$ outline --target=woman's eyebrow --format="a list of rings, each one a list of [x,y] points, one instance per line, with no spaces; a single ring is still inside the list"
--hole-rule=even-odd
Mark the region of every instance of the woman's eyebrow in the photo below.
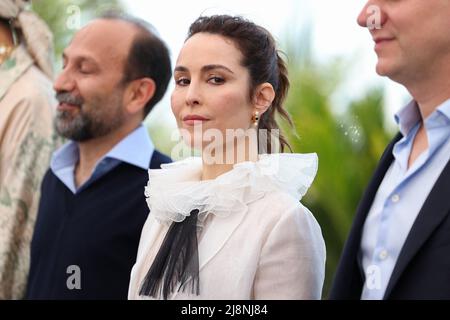
[[[222,65],[218,64],[212,64],[210,65],[206,65],[201,68],[202,73],[203,72],[206,72],[215,69],[222,69],[232,74],[234,74],[235,73],[228,68]],[[187,72],[190,70],[186,67],[181,65],[175,67],[174,71],[183,72]]]

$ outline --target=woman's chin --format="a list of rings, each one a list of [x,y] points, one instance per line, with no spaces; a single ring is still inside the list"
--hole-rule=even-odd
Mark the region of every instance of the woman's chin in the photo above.
[[[189,148],[193,149],[200,152],[202,151],[205,145],[205,143],[204,142],[200,140],[196,140],[190,137],[187,138],[183,136],[183,141],[185,145]]]

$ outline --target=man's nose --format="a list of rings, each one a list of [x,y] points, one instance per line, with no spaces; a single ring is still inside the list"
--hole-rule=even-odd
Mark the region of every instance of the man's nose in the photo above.
[[[59,75],[57,77],[54,82],[53,86],[55,91],[58,92],[64,91],[69,92],[73,90],[75,86],[75,83],[71,75],[69,70],[65,69],[63,69]]]
[[[381,28],[386,21],[386,15],[378,1],[374,0],[369,0],[362,9],[360,13],[357,18],[357,23],[362,27],[371,29],[376,28]]]

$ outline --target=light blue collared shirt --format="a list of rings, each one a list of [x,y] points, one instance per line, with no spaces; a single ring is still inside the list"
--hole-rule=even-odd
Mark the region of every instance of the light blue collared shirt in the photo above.
[[[427,197],[450,158],[450,99],[441,105],[426,119],[424,123],[429,145],[427,149],[416,159],[412,166],[408,169],[408,162],[414,139],[420,127],[420,114],[417,104],[413,101],[396,114],[396,121],[399,125],[403,138],[395,144],[393,151],[394,160],[387,172],[378,190],[364,226],[361,247],[362,264],[366,277],[361,299],[370,299],[374,300],[383,299],[388,284],[401,250],[415,220]]]
[[[68,188],[75,194],[79,193],[100,178],[113,169],[122,162],[124,162],[139,167],[145,170],[149,168],[150,161],[154,151],[154,146],[150,137],[145,127],[142,124],[118,143],[106,154],[97,162],[89,179],[77,189],[75,183],[75,167],[79,159],[79,151],[78,144],[72,141],[64,145],[53,154],[50,166],[52,171],[64,184]]]

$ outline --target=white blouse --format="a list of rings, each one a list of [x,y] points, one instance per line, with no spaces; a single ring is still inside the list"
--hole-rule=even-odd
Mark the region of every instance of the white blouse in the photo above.
[[[129,290],[129,299],[148,299],[148,296],[139,296],[139,290],[172,222],[181,222],[194,209],[199,209],[198,218],[202,226],[198,247],[199,262],[200,296],[178,291],[172,294],[168,299],[320,299],[325,271],[325,246],[320,227],[310,211],[299,202],[311,184],[316,174],[318,161],[316,154],[272,154],[260,156],[260,161],[237,163],[232,170],[212,180],[201,181],[202,163],[201,158],[192,158],[164,165],[161,169],[149,170],[149,182],[145,191],[150,213],[142,231],[136,263],[132,269]]]

